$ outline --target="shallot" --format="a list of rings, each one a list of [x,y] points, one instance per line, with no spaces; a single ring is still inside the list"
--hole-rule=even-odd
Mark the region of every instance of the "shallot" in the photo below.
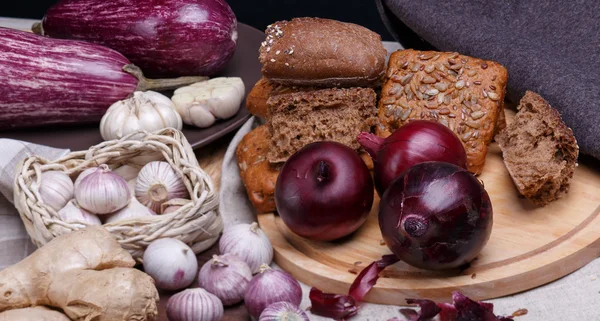
[[[258,273],[262,264],[270,264],[273,258],[273,248],[266,234],[259,228],[257,222],[250,224],[240,224],[229,227],[224,230],[219,243],[219,248],[221,253],[229,253],[237,256],[248,264],[253,273]]]
[[[46,171],[41,176],[41,182],[39,188],[40,195],[43,202],[56,211],[60,210],[62,208],[73,198],[74,192],[74,186],[72,181],[67,174],[59,171]]]
[[[168,300],[166,308],[169,321],[218,321],[222,319],[224,311],[223,305],[222,304],[217,297],[201,288],[195,288],[193,289],[188,289],[174,295]]]
[[[300,304],[302,297],[302,290],[299,283],[289,273],[279,270],[272,269],[268,265],[264,264],[260,268],[260,272],[251,280],[244,298],[246,308],[251,316],[258,318],[266,307],[277,302],[289,302],[297,306]]]
[[[232,305],[242,301],[248,286],[252,278],[252,272],[246,263],[234,255],[230,254],[224,254],[220,256],[214,255],[213,258],[204,264],[199,273],[198,280],[199,286],[205,289],[218,297],[225,306]]]
[[[190,247],[184,243],[178,240],[169,238],[163,238],[152,242],[145,251],[143,257],[143,261],[144,271],[148,274],[155,280],[157,287],[167,290],[178,290],[189,286],[195,278],[198,270],[198,265],[196,256]]]
[[[124,207],[129,203],[131,196],[127,183],[124,179],[110,170],[107,165],[104,164],[94,170],[87,170],[83,173],[85,176],[77,182],[77,186],[75,190],[75,198],[81,207],[95,214],[107,214],[112,213]]]

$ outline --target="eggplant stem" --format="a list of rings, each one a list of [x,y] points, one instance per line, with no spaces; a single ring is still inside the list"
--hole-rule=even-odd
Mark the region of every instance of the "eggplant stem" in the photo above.
[[[142,70],[138,67],[132,64],[128,64],[123,67],[124,71],[132,75],[138,79],[138,83],[136,91],[159,90],[169,90],[178,88],[187,85],[208,80],[210,77],[202,76],[190,76],[166,79],[149,79],[144,76]]]
[[[363,147],[373,160],[376,160],[377,153],[383,146],[384,142],[384,138],[375,135],[367,132],[361,132],[357,138],[358,143]]]
[[[42,23],[41,22],[37,22],[32,25],[31,29],[33,33],[39,35],[44,36],[44,32]]]

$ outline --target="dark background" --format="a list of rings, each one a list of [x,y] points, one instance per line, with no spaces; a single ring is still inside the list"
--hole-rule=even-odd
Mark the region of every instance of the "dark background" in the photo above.
[[[239,21],[251,25],[263,31],[268,24],[278,20],[288,20],[293,17],[310,16],[328,18],[362,25],[380,34],[384,40],[393,40],[380,19],[374,0],[226,0],[232,8]],[[38,19],[42,18],[46,10],[59,0],[0,0],[0,16]]]

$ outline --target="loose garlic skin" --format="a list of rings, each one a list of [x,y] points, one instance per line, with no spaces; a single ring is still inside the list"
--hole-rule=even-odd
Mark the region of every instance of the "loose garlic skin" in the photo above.
[[[74,193],[74,184],[68,175],[59,171],[46,171],[41,176],[41,182],[39,188],[39,193],[41,198],[44,203],[56,211],[58,211],[64,207],[73,197]]]
[[[117,102],[110,106],[101,120],[100,127],[101,136],[105,140],[119,139],[129,134],[139,130],[144,130],[150,132],[169,127],[182,130],[182,120],[177,112],[173,103],[169,98],[157,92],[151,91],[135,91],[132,97]]]
[[[245,95],[245,87],[243,81],[238,77],[219,77],[180,88],[175,91],[172,100],[178,113],[180,114],[185,124],[191,125],[202,128],[209,127],[214,124],[217,119],[226,119],[234,116],[238,111]]]
[[[162,161],[154,161],[145,165],[140,171],[137,178],[135,188],[135,196],[140,203],[150,208],[157,213],[161,213],[161,205],[170,200],[177,198],[187,198],[189,194],[185,185],[182,179],[174,170],[169,163]]]

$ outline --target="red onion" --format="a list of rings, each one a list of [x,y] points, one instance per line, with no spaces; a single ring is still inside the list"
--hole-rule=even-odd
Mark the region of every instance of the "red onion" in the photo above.
[[[95,44],[78,41],[53,39],[39,36],[31,33],[5,28],[0,28],[0,89],[0,130],[12,128],[31,127],[53,124],[81,124],[99,122],[106,111],[113,103],[126,98],[135,91],[171,89],[199,81],[203,77],[190,77],[175,79],[152,80],[144,78],[140,70],[122,55],[114,50]]]
[[[354,150],[344,145],[334,142],[317,142],[305,146],[289,158],[283,166],[276,182],[275,199],[278,212],[284,223],[296,234],[312,239],[329,241],[345,236],[353,232],[363,224],[371,209],[374,197],[373,184],[368,168]]]
[[[141,0],[62,0],[48,10],[40,26],[34,27],[34,31],[51,37],[82,40],[107,46],[120,52],[138,66],[148,75],[166,77],[172,77],[186,75],[212,75],[221,70],[233,55],[238,37],[236,17],[227,3],[223,0],[157,0],[153,1]]]
[[[392,181],[406,169],[416,164],[428,161],[444,161],[467,169],[467,156],[463,145],[459,138],[447,127],[437,122],[422,120],[414,120],[401,127],[386,139],[381,138],[369,133],[362,132],[357,139],[374,161],[374,175],[375,185],[379,195],[383,194]]]
[[[299,283],[289,273],[279,270],[271,269],[268,265],[263,264],[258,274],[251,280],[244,298],[246,308],[251,316],[258,318],[266,307],[277,302],[289,302],[297,306],[300,304],[302,297],[302,291]]]
[[[465,169],[448,163],[440,162],[426,162],[413,166],[404,172],[391,184],[382,197],[379,210],[379,223],[384,240],[393,253],[401,260],[416,267],[435,270],[460,267],[472,261],[480,252],[487,242],[491,233],[493,218],[491,201],[481,182]]]
[[[252,272],[247,263],[236,256],[231,254],[224,254],[220,256],[214,255],[212,259],[206,262],[202,267],[199,273],[198,280],[199,286],[205,289],[219,298],[224,306],[232,305],[242,301],[246,292],[248,286],[252,278]]]
[[[258,321],[310,321],[310,320],[304,311],[298,307],[298,306],[288,302],[277,302],[270,305],[266,308],[263,311],[260,315]]]

